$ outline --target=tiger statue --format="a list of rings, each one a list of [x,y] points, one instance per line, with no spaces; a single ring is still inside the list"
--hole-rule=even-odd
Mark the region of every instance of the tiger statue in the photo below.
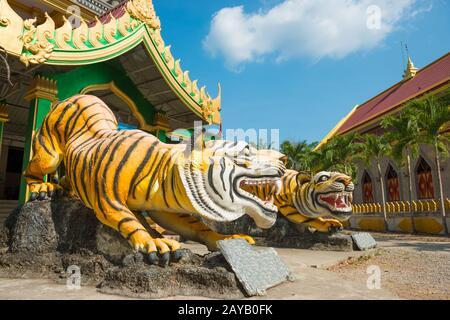
[[[54,174],[62,161],[66,170],[65,183],[70,187],[72,194],[81,200],[84,205],[92,209],[100,222],[118,231],[131,245],[134,249],[146,255],[149,263],[165,266],[180,258],[180,244],[175,240],[162,237],[151,237],[148,223],[141,219],[139,212],[145,211],[155,223],[186,238],[203,243],[211,250],[217,249],[215,241],[232,238],[243,238],[253,245],[254,239],[245,235],[221,235],[208,226],[208,221],[219,222],[233,221],[245,214],[249,215],[260,228],[269,228],[275,223],[278,209],[274,204],[260,199],[240,188],[243,184],[252,182],[278,184],[285,171],[284,163],[272,155],[254,156],[258,153],[245,142],[223,142],[210,149],[190,151],[187,145],[163,143],[152,135],[140,130],[118,130],[118,123],[113,113],[101,99],[90,95],[78,95],[54,105],[46,116],[32,143],[32,157],[24,173],[30,193],[29,201],[40,200],[52,195],[62,187],[44,177]]]
[[[244,181],[242,188],[264,200],[272,202],[277,206],[280,214],[296,225],[304,225],[316,231],[333,233],[343,228],[342,221],[348,220],[352,213],[352,204],[354,187],[351,177],[342,173],[324,171],[317,173],[313,178],[308,174],[291,170],[287,170],[281,181],[281,190],[277,190],[273,187],[266,185],[256,185],[251,181]]]

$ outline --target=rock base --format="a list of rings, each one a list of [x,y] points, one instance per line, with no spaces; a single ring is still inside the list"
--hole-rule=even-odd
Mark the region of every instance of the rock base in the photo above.
[[[0,277],[40,277],[49,278],[65,284],[69,276],[67,269],[71,266],[79,266],[81,273],[81,285],[93,285],[98,287],[101,292],[144,298],[160,298],[178,295],[201,296],[214,298],[233,299],[243,297],[242,291],[234,274],[220,252],[201,256],[184,249],[182,260],[165,268],[151,266],[146,263],[143,255],[133,252],[127,242],[115,231],[99,223],[93,212],[78,201],[71,198],[58,199],[32,202],[16,209],[8,218],[5,223],[6,230],[0,244],[4,246],[0,253]]]
[[[223,225],[216,225],[215,228],[217,231],[225,234],[242,233],[253,236],[256,240],[257,244],[262,246],[305,249],[331,251],[353,251],[353,242],[351,236],[341,232],[337,232],[333,234],[318,232],[312,232],[301,225],[296,225],[288,221],[286,218],[279,216],[275,224],[272,228],[265,230],[258,228],[253,221],[248,216],[244,216],[234,222]]]

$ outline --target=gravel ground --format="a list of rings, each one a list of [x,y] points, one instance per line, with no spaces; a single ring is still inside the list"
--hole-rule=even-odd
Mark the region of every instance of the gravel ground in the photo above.
[[[429,299],[450,300],[450,251],[439,248],[439,250],[429,250],[429,246],[430,242],[434,242],[434,237],[428,244],[425,237],[419,237],[426,241],[423,243],[425,250],[418,249],[402,248],[382,248],[378,249],[371,255],[364,256],[357,258],[350,258],[346,261],[331,267],[327,270],[339,273],[342,278],[347,280],[366,281],[369,275],[366,272],[368,267],[372,265],[379,266],[381,271],[381,288],[390,291],[394,293],[403,299]],[[413,238],[417,241],[418,237]]]

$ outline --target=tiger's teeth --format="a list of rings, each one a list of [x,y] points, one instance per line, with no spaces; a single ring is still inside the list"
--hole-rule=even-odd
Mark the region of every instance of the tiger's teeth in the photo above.
[[[281,179],[277,179],[275,183],[276,189],[276,194],[279,194],[281,192],[282,188],[282,183]]]

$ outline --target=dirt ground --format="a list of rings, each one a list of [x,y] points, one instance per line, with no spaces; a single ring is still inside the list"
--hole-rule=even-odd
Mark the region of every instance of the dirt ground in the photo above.
[[[367,281],[368,276],[367,271],[369,266],[379,266],[381,273],[381,288],[396,294],[400,299],[450,299],[450,238],[418,235],[386,234],[377,234],[373,234],[379,243],[379,247],[372,256],[353,257],[332,267],[328,267],[327,270],[337,273],[344,279],[358,281]]]
[[[276,250],[295,275],[295,282],[287,282],[268,290],[266,297],[253,297],[252,299],[397,299],[450,299],[450,238],[393,234],[384,234],[372,233],[378,243],[378,248],[367,252],[331,252],[280,248]],[[93,287],[83,286],[80,290],[68,291],[65,285],[55,283],[45,279],[0,279],[0,299],[128,299],[124,297],[102,294]],[[368,274],[366,268],[372,265],[380,266],[381,274],[381,288],[377,290],[369,289],[367,285]],[[198,244],[190,243],[184,245],[198,254],[207,254],[206,248]],[[175,296],[168,299],[206,299],[202,297],[189,296]]]

